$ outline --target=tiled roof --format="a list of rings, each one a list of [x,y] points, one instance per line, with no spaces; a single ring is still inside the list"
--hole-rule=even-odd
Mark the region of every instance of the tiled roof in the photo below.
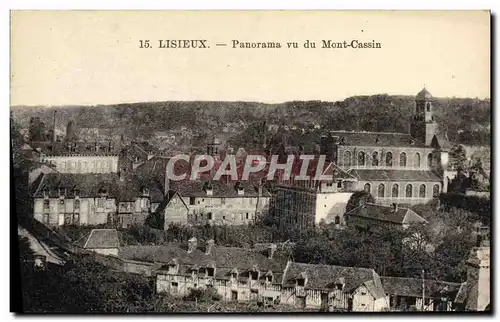
[[[109,197],[115,198],[119,201],[134,201],[136,197],[141,196],[143,187],[148,187],[150,197],[153,202],[161,202],[164,198],[162,187],[159,182],[154,181],[153,179],[143,178],[133,175],[127,175],[122,182],[118,174],[114,173],[100,174],[77,174],[55,173],[44,174],[40,182],[34,197],[42,199],[44,190],[48,192],[50,198],[57,198],[59,195],[59,188],[66,189],[66,196],[73,197],[76,189],[78,192],[78,196],[83,198],[92,197],[98,197],[100,189],[105,188]]]
[[[447,136],[443,133],[439,133],[434,136],[432,140],[431,145],[437,148],[440,148],[441,150],[448,151],[451,149],[451,144]]]
[[[84,246],[85,249],[114,248],[119,248],[120,244],[118,236],[116,229],[93,229],[90,234]]]
[[[352,169],[348,171],[348,172],[359,180],[362,181],[416,181],[435,182],[439,182],[442,180],[436,173],[432,171],[420,170],[399,170],[365,169]]]
[[[392,277],[385,277],[381,277],[382,284],[385,290],[386,294],[399,296],[418,297],[422,297],[422,279],[416,278]],[[460,283],[455,283],[425,279],[425,295],[428,297],[441,297],[441,294],[445,294],[454,299],[461,285]]]
[[[398,207],[395,212],[393,206],[385,206],[376,204],[366,203],[359,206],[346,213],[346,215],[366,218],[378,220],[391,222],[400,224],[411,223],[428,222],[421,217],[412,210],[407,208]]]
[[[188,253],[186,245],[171,243],[170,244],[158,246],[125,246],[120,249],[119,256],[124,259],[134,260],[147,262],[170,263],[175,259],[179,264],[180,274],[189,274],[189,270],[194,267],[206,267],[213,264],[216,268],[216,276],[219,278],[229,278],[229,274],[232,269],[237,269],[241,278],[255,267],[264,276],[268,271],[272,271],[276,281],[281,280],[282,274],[286,266],[289,257],[286,251],[276,250],[272,259],[268,259],[266,251],[244,248],[213,246],[209,255],[205,254],[205,246],[198,246],[193,252]]]
[[[459,303],[462,304],[466,302],[467,298],[467,290],[468,290],[467,286],[467,282],[463,282],[460,286],[454,301],[455,303]]]
[[[308,279],[307,283],[305,287],[312,289],[331,289],[335,288],[335,284],[339,283],[342,279],[345,284],[345,292],[352,292],[364,283],[370,282],[368,287],[373,296],[377,298],[382,297],[384,293],[380,282],[374,281],[379,277],[373,269],[353,267],[348,267],[318,264],[290,263],[284,280],[284,285],[295,285],[296,280],[299,275],[305,273]]]
[[[69,143],[61,142],[35,142],[37,143],[32,143],[33,149],[37,150],[38,147],[43,154],[50,156],[68,156],[72,155],[95,156],[109,156],[113,155],[115,156],[119,155],[120,151],[120,146],[106,142],[73,142]],[[98,149],[95,149],[97,145]]]
[[[390,132],[374,132],[352,131],[331,131],[330,135],[334,138],[333,142],[338,141],[335,143],[351,146],[362,146],[385,147],[414,147],[419,146],[418,143],[413,140],[410,134]]]
[[[238,184],[243,188],[244,192],[243,195],[238,195],[235,183],[230,182],[228,183],[220,181],[211,181],[210,184],[212,188],[212,193],[211,197],[255,197],[259,196],[257,184],[249,181],[242,181]],[[170,190],[178,191],[182,197],[200,197],[205,196],[209,197],[204,189],[209,183],[208,181],[200,180],[185,180],[181,181],[170,181]],[[262,186],[262,196],[269,197],[272,195]]]

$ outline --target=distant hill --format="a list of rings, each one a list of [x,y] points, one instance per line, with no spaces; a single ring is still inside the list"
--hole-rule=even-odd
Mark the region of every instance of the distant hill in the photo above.
[[[219,102],[203,101],[181,102],[177,101],[110,105],[100,105],[89,107],[76,106],[70,107],[66,106],[46,108],[32,107],[15,107],[11,109],[14,118],[22,128],[28,128],[30,117],[39,117],[50,129],[54,110],[58,112],[57,121],[60,126],[65,126],[71,119],[79,127],[97,127],[114,128],[118,131],[131,137],[141,136],[146,137],[155,131],[179,129],[182,125],[192,129],[199,139],[206,139],[209,134],[222,134],[225,126],[229,123],[240,124],[233,136],[243,138],[254,135],[255,124],[295,125],[299,128],[319,124],[322,129],[399,132],[407,132],[409,128],[408,123],[413,110],[414,96],[392,96],[380,95],[350,97],[342,101],[333,102],[315,101],[296,101],[277,104],[269,104],[254,102]],[[485,146],[490,145],[491,108],[489,100],[462,98],[437,98],[435,104],[435,116],[442,129],[447,130],[449,138],[453,143]]]

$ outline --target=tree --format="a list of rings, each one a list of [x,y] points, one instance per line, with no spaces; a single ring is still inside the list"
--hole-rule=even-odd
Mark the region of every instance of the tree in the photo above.
[[[374,203],[375,201],[374,197],[368,192],[364,191],[355,191],[351,197],[350,197],[346,206],[346,213],[357,207],[362,204],[367,203]]]
[[[74,141],[77,139],[76,126],[73,121],[69,121],[67,125],[66,132],[66,141]]]
[[[461,171],[467,168],[467,159],[466,152],[463,146],[464,145],[456,145],[451,148],[450,153],[450,165],[452,165],[457,171]]]

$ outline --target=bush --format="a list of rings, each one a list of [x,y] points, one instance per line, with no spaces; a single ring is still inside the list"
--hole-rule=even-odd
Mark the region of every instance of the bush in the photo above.
[[[209,287],[205,289],[197,288],[191,288],[189,294],[184,297],[184,300],[189,301],[205,302],[214,301],[219,301],[223,298],[222,297],[214,288],[210,287]]]

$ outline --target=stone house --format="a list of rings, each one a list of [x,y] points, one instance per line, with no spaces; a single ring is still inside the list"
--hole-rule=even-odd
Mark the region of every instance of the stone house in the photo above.
[[[113,173],[103,174],[72,174],[51,173],[42,175],[32,184],[33,210],[35,219],[49,226],[76,225],[96,225],[107,224],[113,226],[118,225],[122,227],[127,227],[133,223],[141,224],[148,215],[156,209],[164,199],[161,185],[154,181],[148,180],[132,175],[127,176]]]

